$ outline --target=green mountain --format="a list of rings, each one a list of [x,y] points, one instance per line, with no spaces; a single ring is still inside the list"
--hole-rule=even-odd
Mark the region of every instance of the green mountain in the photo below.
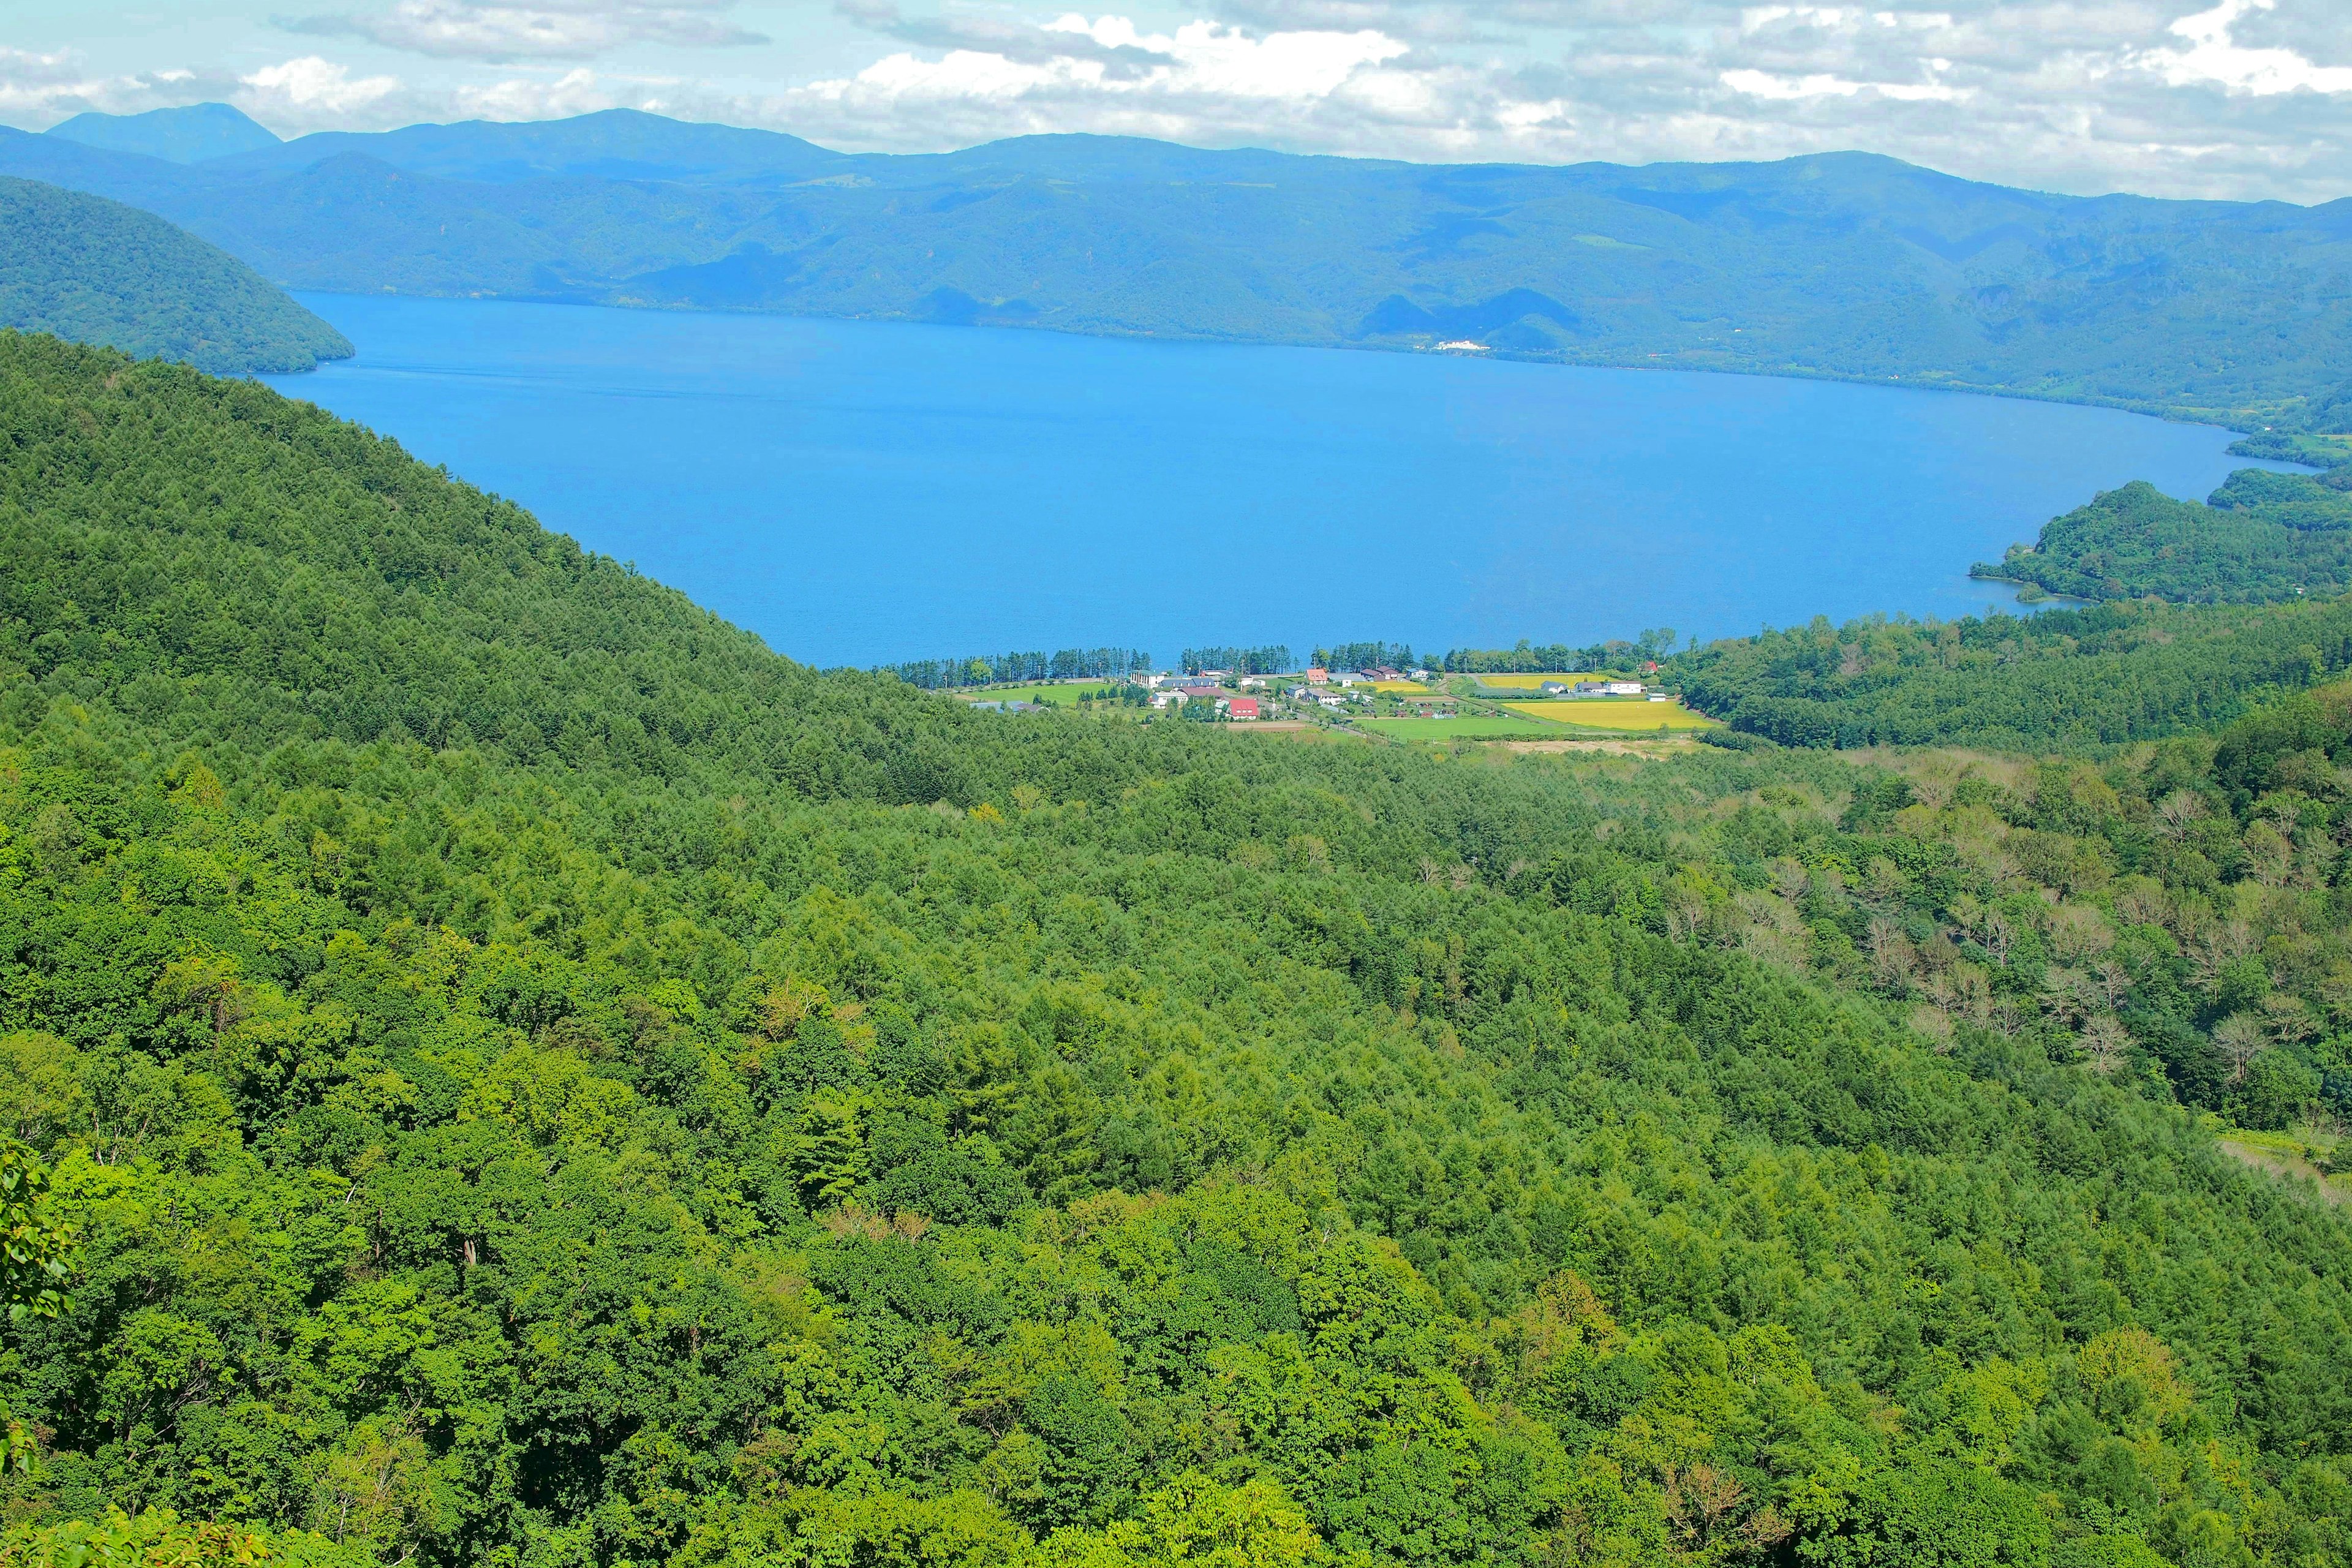
[[[787,136],[614,111],[548,124],[420,126],[382,134],[323,134],[186,166],[0,132],[0,168],[148,206],[297,287],[1044,326],[1066,331],[1412,348],[1468,339],[1501,353],[1543,360],[1826,375],[2081,399],[2260,424],[2299,423],[2305,401],[2340,383],[2352,328],[2352,202],[2320,206],[2068,197],[1970,183],[1874,156],[1842,154],[1759,164],[1424,165],[1192,148],[1116,137],[1034,136],[939,156],[842,155]]]
[[[54,333],[74,341],[107,344],[140,357],[170,357],[220,374],[310,370],[322,358],[346,357],[354,352],[346,339],[240,261],[152,215],[118,203],[26,180],[0,177],[0,328]]]
[[[46,134],[96,148],[138,154],[187,163],[277,146],[281,139],[233,107],[216,102],[180,108],[162,109],[131,115],[114,115],[93,110],[78,114],[48,129]]]
[[[1075,713],[985,714],[880,676],[814,672],[379,439],[260,387],[40,338],[0,337],[0,1106],[12,1239],[0,1394],[31,1468],[0,1472],[7,1561],[388,1564],[2001,1563],[2053,1567],[2352,1562],[2352,1226],[2308,1184],[2273,1175],[2314,1108],[2352,1110],[2338,822],[2352,713],[2317,660],[2242,691],[2231,728],[2091,759],[1710,752],[1646,762],[1443,754]],[[2317,638],[2294,606],[2168,611],[2189,679],[2236,667],[2254,626]],[[2016,678],[2099,665],[2086,635]],[[37,1295],[62,1241],[67,1301]]]
[[[2034,546],[2013,545],[2000,563],[1978,563],[1974,575],[2032,583],[2052,593],[2094,600],[2154,595],[2176,602],[2259,602],[2339,593],[2352,585],[2352,465],[2315,476],[2251,469],[2238,471],[2203,503],[2172,500],[2142,481],[2108,493],[2045,526]]]

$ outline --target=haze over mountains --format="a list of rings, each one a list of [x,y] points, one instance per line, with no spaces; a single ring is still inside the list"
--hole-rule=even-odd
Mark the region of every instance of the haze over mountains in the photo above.
[[[213,107],[114,121],[85,116],[42,135],[0,131],[0,171],[98,193],[163,214],[290,287],[1045,326],[1079,331],[1407,348],[1467,339],[1496,352],[1549,360],[1839,375],[2085,399],[2247,422],[2297,421],[2303,402],[2334,390],[2352,331],[2352,200],[2314,206],[2056,196],[1970,183],[1875,156],[1843,153],[1759,164],[1416,165],[1081,136],[1026,137],[940,155],[844,154],[785,135],[614,110],[557,122],[417,126],[385,133],[324,133],[279,143],[256,125],[241,151],[184,159],[235,131]]]
[[[47,134],[109,151],[135,153],[189,163],[279,144],[278,136],[228,105],[211,103],[162,110],[131,115],[116,115],[97,111],[83,112],[50,128]]]

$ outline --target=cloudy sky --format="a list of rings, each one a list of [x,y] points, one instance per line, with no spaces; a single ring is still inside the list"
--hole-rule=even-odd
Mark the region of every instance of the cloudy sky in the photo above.
[[[1767,158],[1835,148],[1881,152],[1969,176],[2055,190],[2321,201],[2352,194],[2352,0],[1949,0],[1846,6],[1685,0],[1152,0],[1086,14],[1016,0],[8,0],[0,19],[0,121],[36,131],[84,108],[122,111],[215,99],[235,103],[282,134],[468,118],[534,119],[619,105],[785,131],[847,150],[935,150],[1030,132],[1087,131],[1422,160],[1616,161]]]

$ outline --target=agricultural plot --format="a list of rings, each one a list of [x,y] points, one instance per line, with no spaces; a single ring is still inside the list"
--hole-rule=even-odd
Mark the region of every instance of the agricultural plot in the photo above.
[[[1401,740],[1425,741],[1514,739],[1559,739],[1562,726],[1509,714],[1496,716],[1470,715],[1451,719],[1420,718],[1370,719],[1359,721],[1359,727],[1369,731]]]
[[[1551,673],[1505,673],[1477,675],[1473,677],[1481,686],[1496,690],[1538,690],[1545,681],[1572,682],[1579,679],[1592,679],[1598,678],[1587,675]]]
[[[956,695],[968,701],[1006,701],[1014,700],[1074,707],[1084,695],[1113,689],[1115,682],[1089,681],[1074,684],[1045,684],[1025,687],[971,689],[958,691]]]
[[[1716,722],[1684,707],[1678,700],[1662,703],[1641,699],[1580,699],[1561,700],[1505,702],[1502,706],[1515,713],[1541,721],[1579,727],[1636,731],[1654,731],[1663,724],[1671,730],[1685,731],[1716,727]]]

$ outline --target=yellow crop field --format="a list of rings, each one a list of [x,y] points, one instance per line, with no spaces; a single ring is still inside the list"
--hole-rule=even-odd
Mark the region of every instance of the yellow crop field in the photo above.
[[[1716,722],[1684,707],[1678,700],[1654,703],[1644,699],[1587,699],[1547,701],[1506,701],[1499,706],[1527,716],[1576,726],[1630,731],[1654,731],[1662,724],[1675,730],[1693,730],[1714,727]]]
[[[1420,682],[1403,679],[1391,680],[1371,680],[1370,685],[1377,692],[1391,693],[1429,694],[1432,689]]]

